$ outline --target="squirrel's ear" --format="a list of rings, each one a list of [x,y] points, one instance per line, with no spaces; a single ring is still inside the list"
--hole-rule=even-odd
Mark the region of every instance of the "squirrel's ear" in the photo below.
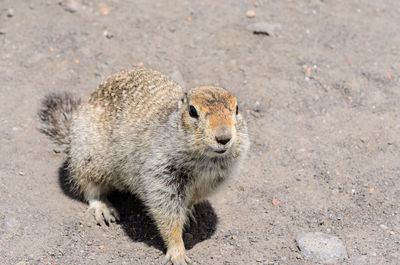
[[[179,110],[182,106],[184,104],[188,101],[187,96],[187,92],[185,92],[184,95],[180,100],[178,104],[178,108]]]

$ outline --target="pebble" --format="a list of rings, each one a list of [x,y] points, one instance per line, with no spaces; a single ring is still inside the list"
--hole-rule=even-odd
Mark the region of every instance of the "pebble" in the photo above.
[[[296,241],[301,251],[308,257],[318,259],[323,262],[329,264],[338,262],[344,259],[347,255],[346,248],[341,240],[337,237],[322,233],[318,232],[310,232],[301,234],[296,237]]]
[[[280,201],[277,199],[273,198],[271,202],[272,202],[272,204],[276,206],[280,204]]]
[[[6,14],[8,15],[6,16],[10,18],[14,16],[14,10],[11,8],[8,9]]]
[[[107,30],[103,32],[104,36],[108,39],[110,39],[114,37],[114,35],[108,31]]]
[[[252,111],[250,112],[252,116],[256,118],[260,118],[261,116],[261,114],[260,113],[255,111]]]
[[[256,101],[254,105],[254,106],[253,110],[257,112],[260,112],[261,109],[260,108],[261,105],[259,101]]]
[[[385,230],[389,229],[386,225],[382,224],[380,226],[381,229]]]
[[[227,238],[231,236],[231,233],[228,231],[224,233],[224,238]]]
[[[275,24],[264,22],[257,22],[259,23],[254,23],[249,25],[247,28],[247,29],[252,31],[255,34],[263,34],[269,36],[275,36],[277,32],[277,31],[281,29],[281,24]]]
[[[246,12],[246,16],[249,18],[253,18],[257,16],[256,15],[255,11],[251,10],[249,10]]]
[[[59,3],[63,8],[64,10],[68,12],[73,13],[77,12],[79,8],[79,4],[75,1],[64,1]]]
[[[171,32],[175,32],[176,30],[176,28],[174,26],[170,25],[169,27],[168,25],[168,30]]]

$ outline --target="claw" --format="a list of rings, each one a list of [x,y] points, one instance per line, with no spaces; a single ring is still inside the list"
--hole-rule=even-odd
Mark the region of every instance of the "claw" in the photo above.
[[[195,208],[193,207],[189,210],[188,215],[189,219],[195,223],[197,225],[198,225],[197,220],[194,215],[195,213]]]
[[[185,260],[188,264],[192,263],[192,261],[189,257],[185,255],[184,260],[185,258]]]
[[[90,212],[90,210],[94,210],[95,219],[98,225],[100,225],[100,226],[104,223],[108,226],[109,226],[111,222],[116,222],[114,221],[119,220],[119,216],[115,208],[111,206],[110,202],[105,202],[97,200],[92,200],[94,201],[90,201],[90,205],[88,211],[86,212]]]
[[[101,210],[99,209],[95,209],[95,217],[97,224],[101,226],[103,222],[103,218],[102,214],[103,215]],[[105,219],[104,221],[107,223],[107,222]]]
[[[112,216],[112,222],[120,221],[120,217],[119,214],[115,208],[111,206],[109,206],[109,209]]]
[[[187,265],[191,263],[192,262],[190,258],[185,254],[184,253],[173,257],[170,253],[168,251],[162,262],[162,265],[170,264],[175,265]]]
[[[189,217],[191,221],[193,221],[197,226],[198,224],[197,219],[195,217],[193,211],[194,213],[194,210],[189,212]]]

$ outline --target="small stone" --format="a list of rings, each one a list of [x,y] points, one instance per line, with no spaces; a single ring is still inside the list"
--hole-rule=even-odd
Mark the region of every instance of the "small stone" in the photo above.
[[[56,148],[58,149],[53,149],[53,152],[57,154],[62,152],[62,149],[60,149]]]
[[[76,1],[66,0],[68,1],[64,1],[59,3],[65,11],[72,13],[74,13],[78,11],[79,9],[79,5]]]
[[[260,107],[261,105],[259,101],[256,101],[254,105],[253,111],[258,112],[260,112],[261,108]]]
[[[106,7],[104,7],[100,9],[100,13],[103,15],[109,15],[110,12],[109,11]]]
[[[280,205],[280,201],[278,199],[274,198],[273,198],[271,202],[272,204],[276,206]]]
[[[281,29],[281,24],[273,24],[265,22],[257,22],[259,23],[254,23],[249,25],[247,28],[247,29],[252,31],[255,34],[261,34],[269,36],[275,36],[277,31]]]
[[[261,114],[260,113],[255,111],[251,111],[251,115],[256,118],[260,118],[261,116]]]
[[[380,226],[381,229],[385,230],[389,229],[388,228],[386,225],[382,224]]]
[[[169,25],[171,26],[168,26],[168,30],[171,32],[175,32],[176,30],[176,29],[173,25]]]
[[[113,34],[108,31],[104,31],[103,33],[106,38],[109,39],[113,38],[115,36]]]
[[[251,10],[248,10],[246,13],[246,17],[251,18],[257,17],[256,16],[256,15],[255,11]]]
[[[231,233],[228,231],[224,233],[224,238],[227,238],[231,236]]]
[[[11,8],[9,8],[6,13],[8,15],[6,16],[10,18],[14,16],[14,10]]]
[[[301,251],[308,257],[318,259],[326,263],[336,263],[344,259],[347,255],[346,248],[341,240],[337,237],[322,233],[318,232],[311,232],[307,233],[304,233],[297,236],[296,241]]]

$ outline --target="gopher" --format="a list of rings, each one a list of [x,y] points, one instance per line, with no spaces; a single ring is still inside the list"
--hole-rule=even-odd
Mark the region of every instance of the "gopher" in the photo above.
[[[249,145],[246,123],[239,110],[237,99],[223,88],[208,86],[195,87],[187,91],[169,78],[158,72],[143,68],[137,68],[112,75],[99,85],[86,102],[82,103],[69,94],[50,94],[43,100],[39,115],[42,124],[41,131],[49,136],[58,144],[63,145],[67,154],[69,174],[74,187],[88,202],[98,224],[114,222],[119,219],[117,211],[107,199],[107,194],[113,190],[128,191],[138,196],[147,207],[165,243],[167,250],[164,263],[185,264],[191,260],[186,256],[182,235],[183,228],[195,205],[202,201],[232,174],[246,155]]]

